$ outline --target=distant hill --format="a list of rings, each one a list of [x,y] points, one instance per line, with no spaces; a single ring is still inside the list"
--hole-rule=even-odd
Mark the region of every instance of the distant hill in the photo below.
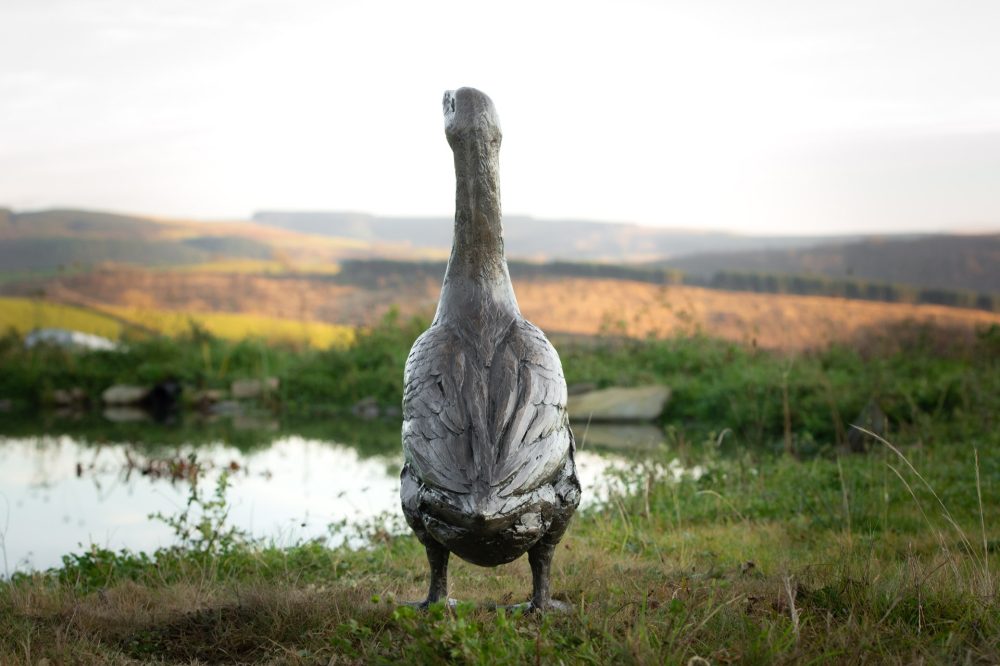
[[[781,237],[745,236],[723,232],[657,228],[632,224],[569,220],[541,220],[525,216],[507,215],[503,217],[506,251],[509,257],[536,260],[597,261],[616,263],[646,261],[706,252],[731,252],[769,248],[795,248],[853,239],[846,237],[787,236]],[[263,211],[255,214],[252,219],[259,224],[306,233],[370,241],[385,241],[408,244],[415,248],[450,248],[454,220],[442,217],[382,217],[362,213],[340,212],[297,212]]]
[[[512,271],[525,276],[594,277],[702,285],[725,289],[765,290],[832,295],[856,292],[884,300],[953,303],[942,296],[890,292],[891,285],[1000,295],[1000,234],[973,236],[947,235],[920,236],[901,235],[873,238],[847,237],[761,237],[573,220],[539,220],[523,216],[507,216],[504,220],[507,255],[512,259]],[[452,220],[432,217],[382,217],[359,213],[317,212],[260,212],[250,221],[216,222],[173,220],[70,209],[18,212],[0,210],[0,281],[28,275],[40,277],[66,268],[78,273],[109,262],[144,266],[199,265],[227,260],[276,262],[294,272],[330,273],[330,268],[354,260],[437,261],[431,272],[441,272],[451,242]],[[754,276],[793,276],[855,283],[798,285]],[[403,270],[399,262],[377,270]],[[550,262],[543,270],[536,262]]]
[[[133,240],[142,239],[150,240],[161,236],[164,230],[163,226],[148,218],[93,211],[59,209],[28,212],[14,212],[7,209],[0,209],[0,241],[34,238],[75,238]]]
[[[657,266],[679,270],[686,275],[708,279],[719,273],[752,273],[766,275],[807,275],[841,279],[864,280],[883,283],[1000,294],[1000,234],[986,235],[937,235],[914,238],[872,238],[855,242],[830,244],[809,248],[790,248],[727,253],[716,252],[690,255],[656,263]]]
[[[166,219],[83,210],[61,209],[21,212],[0,208],[0,274],[45,273],[64,268],[84,269],[108,262],[148,266],[169,266],[181,264],[196,264],[227,259],[248,260],[276,260],[286,265],[330,266],[344,258],[384,257],[422,259],[447,256],[448,244],[432,250],[423,250],[408,243],[377,240],[359,240],[357,233],[350,237],[336,237],[328,234],[316,235],[248,221],[207,221]]]
[[[271,258],[272,250],[269,245],[240,235],[196,235],[199,228],[162,222],[147,218],[90,211],[60,210],[20,213],[3,210],[0,214],[0,265],[5,272],[38,272],[70,267],[81,268],[109,262],[124,262],[145,266],[164,266],[205,262],[219,256],[255,259]]]
[[[73,238],[30,238],[26,239],[0,240],[0,264],[5,272],[21,272],[48,271],[64,268],[82,268],[109,262],[124,262],[148,266],[162,266],[203,262],[211,257],[210,253],[176,242],[136,240]]]

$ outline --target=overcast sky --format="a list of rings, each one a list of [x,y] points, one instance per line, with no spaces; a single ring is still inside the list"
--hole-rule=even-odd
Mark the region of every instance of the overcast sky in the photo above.
[[[469,84],[493,97],[504,129],[501,170],[504,211],[546,218],[576,218],[763,233],[1000,229],[1000,1],[842,0],[700,0],[688,2],[373,2],[205,0],[4,0],[0,6],[0,204],[20,209],[59,205],[200,218],[242,218],[259,209],[353,210],[395,215],[451,215],[454,195],[451,155],[444,137],[440,101],[443,90]]]

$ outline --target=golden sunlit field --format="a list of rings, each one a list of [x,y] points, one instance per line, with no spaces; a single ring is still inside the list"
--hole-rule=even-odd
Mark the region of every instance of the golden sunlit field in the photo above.
[[[930,305],[874,302],[825,297],[721,291],[687,286],[662,286],[619,280],[564,279],[521,282],[515,285],[523,314],[546,331],[590,335],[602,332],[623,334],[633,337],[667,337],[678,334],[701,333],[731,341],[744,342],[771,349],[801,350],[822,347],[836,341],[847,341],[881,328],[888,329],[906,321],[935,324],[943,328],[965,330],[971,333],[977,328],[1000,322],[1000,314]]]
[[[838,341],[848,341],[908,322],[929,324],[970,334],[978,328],[1000,322],[1000,313],[938,306],[853,300],[827,297],[725,291],[687,286],[666,286],[619,279],[573,278],[539,278],[514,281],[522,312],[547,332],[589,336],[602,334],[660,338],[698,333],[770,349],[799,350],[821,348]],[[405,283],[388,277],[369,288],[298,273],[271,273],[277,262],[238,261],[186,267],[182,270],[150,270],[115,268],[55,278],[44,284],[45,299],[102,310],[156,330],[176,331],[193,317],[221,336],[261,335],[267,338],[305,340],[323,347],[346,340],[343,327],[372,326],[393,306],[404,315],[432,316],[441,285],[429,278]],[[328,276],[336,269],[328,265]]]
[[[354,327],[316,322],[291,320],[246,313],[210,313],[145,310],[122,307],[105,306],[102,310],[140,327],[155,330],[167,335],[175,336],[189,331],[194,324],[221,338],[232,340],[247,338],[258,338],[273,342],[285,342],[295,344],[304,344],[320,349],[349,346],[354,340]]]
[[[405,314],[433,310],[438,284],[410,285],[403,289],[386,288],[370,290],[292,274],[278,276],[240,271],[221,272],[200,270],[173,271],[109,268],[75,276],[64,276],[45,282],[43,289],[48,300],[100,308],[107,306],[123,307],[147,311],[159,310],[203,313],[220,312],[252,314],[296,321],[311,321],[347,325],[369,325],[379,320],[390,307],[397,303]]]
[[[123,329],[122,323],[105,315],[78,307],[24,298],[0,298],[0,330],[5,331],[12,328],[22,334],[29,332],[34,329],[49,328],[64,328],[98,335],[111,339],[118,339]]]
[[[284,342],[324,349],[350,345],[355,339],[354,327],[316,322],[290,320],[245,313],[214,313],[144,310],[126,307],[104,306],[98,311],[63,304],[20,298],[0,298],[0,330],[12,328],[23,334],[37,328],[63,328],[95,334],[114,340],[119,339],[130,324],[140,330],[153,331],[173,336],[189,331],[194,324],[221,338],[232,340],[247,338],[258,338],[273,342]]]

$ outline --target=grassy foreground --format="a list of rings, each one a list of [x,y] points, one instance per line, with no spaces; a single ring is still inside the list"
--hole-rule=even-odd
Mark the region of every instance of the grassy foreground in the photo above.
[[[996,663],[1000,658],[997,549],[1000,545],[1000,460],[994,435],[979,457],[961,442],[931,447],[882,448],[871,455],[799,459],[728,452],[713,439],[681,453],[702,465],[701,475],[669,472],[667,456],[637,467],[623,478],[633,492],[615,494],[607,505],[578,515],[556,557],[555,595],[574,604],[573,613],[530,616],[485,607],[524,601],[531,585],[526,561],[488,570],[454,561],[451,594],[468,604],[421,613],[397,604],[424,594],[426,563],[415,538],[372,531],[373,544],[364,550],[330,549],[312,542],[285,550],[247,543],[223,525],[224,505],[215,497],[194,502],[204,513],[178,522],[179,546],[149,556],[93,550],[65,558],[62,569],[18,576],[0,586],[0,662],[13,664],[60,663],[528,663]]]
[[[525,560],[492,570],[453,562],[452,595],[470,604],[418,613],[396,603],[422,598],[427,564],[414,538],[373,529],[371,547],[354,551],[313,542],[286,549],[248,541],[225,526],[225,497],[196,489],[189,514],[165,518],[178,534],[178,547],[146,555],[92,550],[67,556],[58,570],[16,576],[0,584],[0,663],[345,663],[916,663],[1000,663],[1000,564],[1000,332],[992,328],[968,343],[931,330],[898,331],[866,347],[787,357],[705,339],[645,341],[607,339],[559,346],[569,382],[627,385],[659,380],[675,392],[664,416],[669,446],[622,477],[624,489],[606,504],[578,515],[556,557],[554,590],[576,608],[570,615],[527,616],[483,607],[524,601],[531,585]],[[137,340],[123,353],[72,354],[55,349],[23,350],[16,335],[0,340],[0,397],[30,395],[39,403],[53,389],[79,385],[94,393],[113,381],[152,381],[168,372],[194,386],[210,386],[238,376],[281,376],[280,405],[343,405],[366,395],[398,405],[401,364],[422,323],[388,320],[345,348],[322,351],[271,346],[258,341],[226,342],[197,329],[182,338]],[[848,432],[868,403],[887,415],[889,444],[868,438],[868,453],[845,454]]]

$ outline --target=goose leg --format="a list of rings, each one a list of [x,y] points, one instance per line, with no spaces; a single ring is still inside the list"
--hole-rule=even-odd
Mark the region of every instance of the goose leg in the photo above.
[[[427,598],[420,606],[426,608],[429,604],[448,598],[447,590],[448,586],[447,577],[447,570],[450,553],[446,548],[428,539],[425,548],[430,568],[430,584]]]
[[[532,571],[533,587],[532,597],[529,610],[545,610],[549,608],[552,602],[549,591],[551,563],[555,547],[555,544],[546,543],[544,539],[528,551],[529,563]]]

